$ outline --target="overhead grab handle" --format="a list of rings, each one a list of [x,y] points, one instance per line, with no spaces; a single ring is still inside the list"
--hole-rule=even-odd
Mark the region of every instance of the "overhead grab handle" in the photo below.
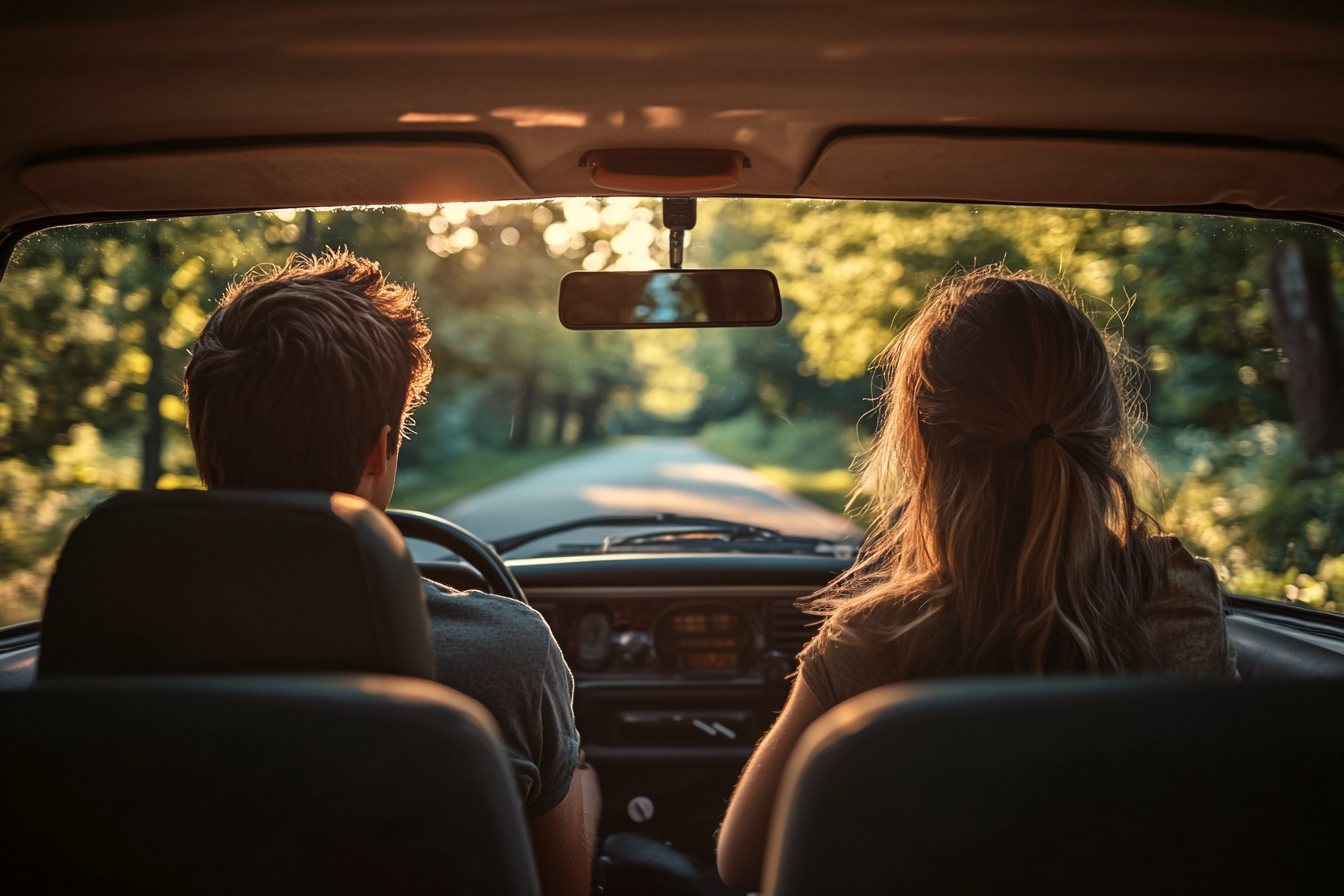
[[[593,185],[603,190],[658,195],[697,194],[731,189],[740,183],[742,169],[751,167],[750,161],[742,152],[732,150],[677,149],[612,149],[587,151],[580,159],[580,166],[588,168]]]

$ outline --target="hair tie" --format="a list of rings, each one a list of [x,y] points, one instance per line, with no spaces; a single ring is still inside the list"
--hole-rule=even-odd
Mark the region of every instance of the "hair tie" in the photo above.
[[[1041,440],[1045,438],[1054,438],[1056,433],[1053,425],[1045,422],[1034,427],[1030,433],[1030,445],[1033,447]]]

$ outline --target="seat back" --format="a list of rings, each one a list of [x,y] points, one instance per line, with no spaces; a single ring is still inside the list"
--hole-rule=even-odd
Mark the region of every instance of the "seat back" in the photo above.
[[[103,674],[188,674],[308,672],[371,672],[434,678],[434,663],[421,581],[401,535],[386,516],[358,497],[327,492],[225,491],[125,492],[99,505],[70,534],[51,581],[43,623],[38,678]]]
[[[1272,621],[1238,610],[1236,614],[1225,618],[1228,635],[1237,651],[1237,668],[1243,681],[1252,682],[1280,680],[1330,679],[1344,679],[1344,653],[1332,641],[1295,631],[1282,623],[1293,620]]]
[[[5,769],[4,891],[28,893],[115,892],[160,893],[477,893],[531,896],[539,891],[516,785],[489,714],[478,703],[432,682],[389,676],[180,677],[63,679],[0,694],[0,767]]]
[[[1003,680],[884,687],[833,709],[809,729],[792,756],[772,821],[764,894],[1029,892],[1034,893],[1287,892],[1326,880],[1337,886],[1337,850],[1344,782],[1330,763],[1344,753],[1344,682],[1303,682],[1244,685],[1147,679],[1082,678],[1039,681]]]

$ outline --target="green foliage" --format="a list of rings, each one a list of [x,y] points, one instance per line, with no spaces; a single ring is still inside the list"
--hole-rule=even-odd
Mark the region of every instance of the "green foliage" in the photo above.
[[[283,260],[289,252],[269,247],[263,236],[264,217],[250,215],[227,218],[228,227],[214,228],[202,223],[212,219],[187,219],[54,228],[31,236],[18,245],[0,288],[0,457],[21,457],[36,463],[47,462],[51,447],[68,443],[73,426],[88,423],[103,432],[119,434],[143,425],[149,415],[166,413],[179,436],[183,412],[171,399],[178,392],[188,351],[213,305],[233,277],[262,262]],[[190,464],[176,473],[193,474]]]
[[[105,444],[98,430],[91,424],[82,423],[72,426],[67,444],[51,447],[51,464],[33,465],[18,457],[0,458],[0,626],[25,621],[38,615],[56,554],[70,526],[113,490],[137,487],[139,478],[139,463],[128,453],[129,444]]]
[[[467,424],[447,454],[441,443],[421,442],[411,447],[411,463],[436,463],[455,451],[504,445],[521,448],[540,442],[566,441],[566,416],[576,415],[581,441],[593,441],[602,434],[602,415],[616,390],[631,386],[631,341],[621,332],[580,333],[562,329],[555,317],[557,280],[589,254],[590,245],[605,245],[633,220],[648,227],[651,210],[625,202],[622,213],[602,216],[596,203],[452,205],[407,213],[399,229],[404,239],[374,255],[416,283],[435,335],[431,346],[437,368],[431,403],[421,414],[433,429],[446,416]],[[359,241],[359,251],[375,254],[366,238]],[[546,421],[541,417],[558,412],[562,419]]]
[[[1156,431],[1149,434],[1146,447],[1166,471],[1182,471],[1166,486],[1171,499],[1159,518],[1170,531],[1179,535],[1193,552],[1211,558],[1232,592],[1274,599],[1289,599],[1332,610],[1344,607],[1344,566],[1337,558],[1344,550],[1344,457],[1308,458],[1301,452],[1290,426],[1266,422],[1226,437],[1205,428],[1187,427],[1168,435]]]
[[[11,274],[0,281],[0,344],[5,348],[0,365],[0,455],[42,462],[51,446],[63,442],[72,425],[94,420],[111,429],[124,429],[144,406],[142,387],[150,375],[150,360],[142,348],[146,328],[136,312],[146,304],[149,292],[135,275],[144,273],[136,249],[109,234],[97,251],[91,252],[86,231],[73,232],[64,228],[31,236],[16,251]]]
[[[844,513],[856,479],[849,468],[860,447],[855,428],[848,431],[829,417],[815,416],[790,419],[782,415],[766,416],[758,411],[748,411],[736,417],[706,425],[697,438],[703,446],[725,458],[752,468],[777,484],[836,513]]]
[[[836,426],[833,420],[822,417],[808,417],[793,419],[782,417],[767,417],[757,412],[748,412],[731,419],[707,425],[700,433],[699,440],[704,447],[729,459],[747,466],[776,466],[815,472],[848,467],[859,446],[854,438],[846,438],[844,430]]]
[[[1274,338],[1264,267],[1272,249],[1285,238],[1317,238],[1321,228],[1241,219],[1103,211],[863,202],[770,203],[720,199],[711,204],[713,264],[760,264],[776,271],[784,291],[800,309],[786,324],[801,347],[800,370],[828,382],[865,379],[871,359],[920,305],[929,287],[949,273],[995,262],[1052,276],[1074,289],[1092,306],[1098,324],[1120,335],[1147,361],[1151,377],[1150,414],[1161,425],[1198,424],[1229,432],[1266,419],[1287,421],[1286,368]]]

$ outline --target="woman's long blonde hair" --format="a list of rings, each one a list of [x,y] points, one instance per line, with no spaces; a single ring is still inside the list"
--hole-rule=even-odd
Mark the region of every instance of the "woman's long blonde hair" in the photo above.
[[[1037,278],[990,267],[947,279],[935,287],[918,315],[878,358],[886,379],[875,441],[860,463],[860,486],[876,522],[853,570],[813,597],[810,607],[831,617],[822,636],[863,641],[890,653],[905,677],[1006,672],[1141,670],[1151,662],[1152,642],[1140,608],[1163,576],[1168,548],[1154,538],[1154,521],[1137,507],[1125,470],[1133,449],[1130,412],[1117,381],[1116,353],[1080,306]]]

